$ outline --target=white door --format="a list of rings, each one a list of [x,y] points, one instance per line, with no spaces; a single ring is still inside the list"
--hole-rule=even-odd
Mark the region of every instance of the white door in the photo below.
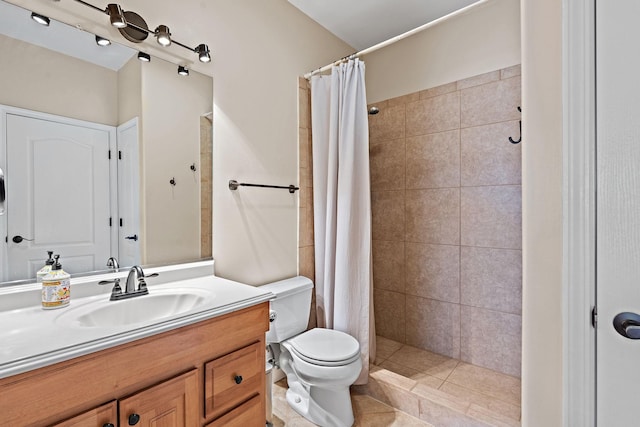
[[[140,220],[139,164],[138,131],[138,119],[133,119],[117,128],[118,149],[117,173],[118,207],[118,234],[119,262],[121,266],[139,265],[141,261],[140,251],[141,245]]]
[[[640,24],[640,2],[636,0],[596,1],[597,179],[597,298],[598,316],[597,341],[597,425],[603,427],[640,426],[640,418],[638,414],[640,375],[640,317],[635,318],[634,314],[640,314]],[[618,324],[619,332],[614,328],[614,320],[620,315]]]
[[[7,195],[6,200],[8,281],[35,277],[35,272],[43,265],[48,249],[60,255],[64,269],[70,273],[103,269],[111,251],[109,218],[110,208],[109,159],[110,131],[103,129],[97,129],[14,114],[6,114],[6,146],[7,154],[6,179]]]

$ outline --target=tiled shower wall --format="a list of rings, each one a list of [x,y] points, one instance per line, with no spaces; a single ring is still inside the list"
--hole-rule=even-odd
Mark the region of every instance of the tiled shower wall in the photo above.
[[[374,282],[374,302],[377,333],[385,337],[515,376],[520,376],[522,275],[521,242],[521,146],[509,142],[509,137],[519,139],[520,67],[516,66],[373,104],[380,109],[379,115],[369,115],[373,230]]]
[[[299,185],[300,189],[299,196],[299,275],[307,277],[315,282],[314,235],[313,213],[312,160],[310,98],[310,86],[308,80],[300,76],[298,85],[299,97]],[[309,328],[316,327],[315,302],[315,295],[314,293],[310,315]]]

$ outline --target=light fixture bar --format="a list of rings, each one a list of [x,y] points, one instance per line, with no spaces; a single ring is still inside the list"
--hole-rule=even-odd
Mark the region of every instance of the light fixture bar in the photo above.
[[[162,30],[162,35],[166,36],[165,40],[169,43],[159,43],[164,46],[168,46],[171,44],[175,44],[181,47],[197,54],[201,62],[210,62],[211,59],[209,50],[206,44],[200,44],[194,48],[179,42],[172,38],[167,25],[161,25],[157,27],[156,31],[152,31],[147,28],[144,28],[126,20],[122,14],[115,14],[116,10],[122,11],[119,5],[114,3],[108,4],[107,8],[102,9],[82,0],[74,0],[93,9],[109,15],[112,25],[120,28],[129,27],[153,36],[157,36],[158,29]],[[118,20],[114,21],[114,16],[121,17],[122,21]]]

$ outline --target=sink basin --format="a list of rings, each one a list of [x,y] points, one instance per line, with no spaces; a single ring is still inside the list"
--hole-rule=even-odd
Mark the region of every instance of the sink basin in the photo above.
[[[153,322],[204,308],[213,301],[215,296],[213,292],[209,292],[205,290],[192,288],[193,289],[163,290],[153,290],[150,294],[119,301],[100,300],[84,304],[77,307],[72,307],[57,317],[56,322],[68,324],[79,327],[107,328]]]

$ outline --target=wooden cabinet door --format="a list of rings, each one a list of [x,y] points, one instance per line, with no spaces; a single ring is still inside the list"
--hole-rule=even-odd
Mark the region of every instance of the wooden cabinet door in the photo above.
[[[252,426],[261,427],[265,425],[266,419],[265,421],[266,415],[262,408],[260,396],[258,395],[209,424],[205,427],[247,427]]]
[[[113,401],[94,409],[87,411],[70,419],[53,425],[52,427],[116,427],[118,418],[117,411],[117,401]]]
[[[207,418],[216,417],[226,412],[257,394],[264,394],[264,386],[265,353],[264,346],[260,341],[209,362],[205,366],[205,414]]]
[[[120,426],[134,425],[138,427],[194,427],[199,425],[198,386],[197,369],[184,374],[123,399],[119,400],[120,412]]]

